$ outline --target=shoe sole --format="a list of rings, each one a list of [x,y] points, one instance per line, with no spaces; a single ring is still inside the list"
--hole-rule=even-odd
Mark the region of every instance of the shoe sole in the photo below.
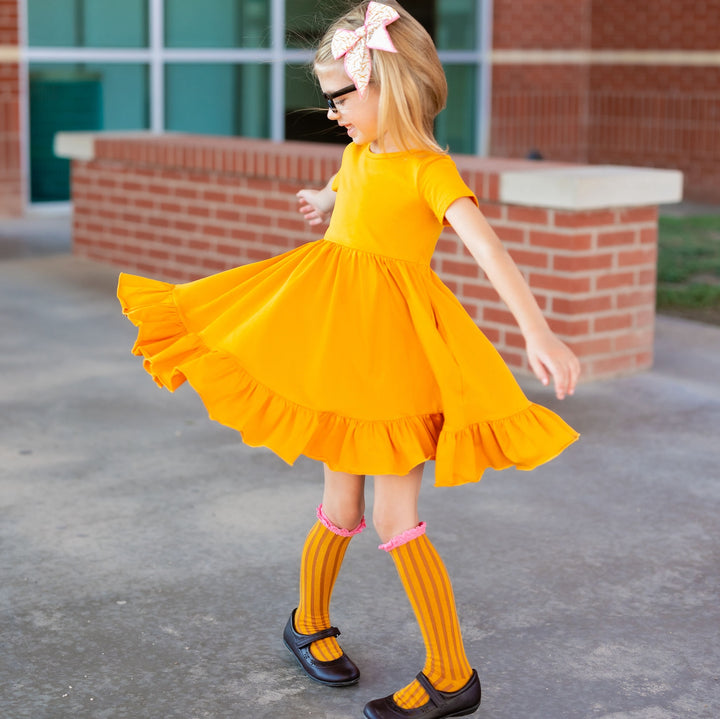
[[[292,649],[285,640],[282,641],[303,672],[306,676],[317,683],[330,687],[345,687],[354,685],[359,682],[359,677],[353,680],[342,682],[328,682],[317,678],[308,673],[303,664]]]

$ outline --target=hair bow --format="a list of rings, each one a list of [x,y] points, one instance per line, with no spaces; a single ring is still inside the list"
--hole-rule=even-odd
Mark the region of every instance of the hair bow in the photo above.
[[[346,73],[352,80],[359,94],[363,96],[370,81],[371,69],[371,61],[370,48],[392,52],[397,52],[387,31],[386,26],[400,17],[396,10],[386,5],[375,2],[370,2],[367,9],[364,24],[355,30],[337,29],[333,37],[331,48],[333,56],[336,60],[345,57],[344,64]]]

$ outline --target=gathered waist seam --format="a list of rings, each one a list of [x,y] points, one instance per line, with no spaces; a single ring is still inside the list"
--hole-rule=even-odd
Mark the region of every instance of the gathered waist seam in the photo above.
[[[430,270],[430,263],[416,260],[412,260],[405,258],[401,258],[356,247],[338,241],[325,238],[323,238],[318,242],[326,242],[348,250],[372,256],[373,257],[385,260],[389,260],[395,262],[399,262]]]

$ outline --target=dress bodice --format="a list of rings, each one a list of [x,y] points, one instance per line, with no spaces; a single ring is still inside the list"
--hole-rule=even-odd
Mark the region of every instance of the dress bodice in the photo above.
[[[414,151],[379,154],[371,153],[369,145],[359,146],[351,143],[344,152],[342,166],[332,187],[337,191],[336,205],[324,239],[360,250],[397,259],[429,265],[438,238],[443,228],[445,212],[452,202],[462,196],[473,197],[473,193],[462,180],[453,161],[448,155],[423,151]]]

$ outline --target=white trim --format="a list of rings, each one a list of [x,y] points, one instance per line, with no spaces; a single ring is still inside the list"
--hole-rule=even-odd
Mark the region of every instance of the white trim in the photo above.
[[[553,50],[531,49],[495,49],[490,53],[493,64],[596,64],[641,65],[711,66],[720,66],[720,51],[635,50]]]

